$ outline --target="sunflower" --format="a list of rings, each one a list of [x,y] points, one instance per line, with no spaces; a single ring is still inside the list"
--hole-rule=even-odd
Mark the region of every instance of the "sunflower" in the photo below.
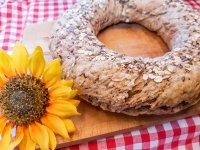
[[[75,127],[72,121],[68,117],[80,115],[77,111],[77,107],[80,101],[73,99],[78,91],[73,89],[72,90],[73,80],[61,80],[61,68],[59,59],[55,59],[46,66],[42,48],[37,46],[30,57],[25,47],[21,44],[17,42],[14,47],[12,56],[8,55],[4,50],[0,49],[0,133],[1,137],[0,146],[0,150],[10,150],[19,145],[20,150],[34,150],[37,144],[42,150],[55,149],[56,145],[56,139],[55,134],[60,135],[66,139],[70,139],[69,133],[73,132],[75,131]],[[13,137],[12,132],[10,132],[15,129],[17,134]]]

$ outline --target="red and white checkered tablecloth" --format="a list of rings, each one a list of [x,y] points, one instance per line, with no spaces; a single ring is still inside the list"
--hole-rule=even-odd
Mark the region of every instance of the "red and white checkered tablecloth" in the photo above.
[[[178,150],[178,149],[183,150],[200,150],[200,114],[195,116],[194,116],[183,119],[149,127],[145,129],[137,130],[128,133],[122,134],[107,138],[101,139],[94,141],[74,146],[66,149],[75,150],[83,150],[88,149],[92,150],[99,149],[116,149],[120,150],[123,149],[134,150],[141,149],[146,150],[150,149],[155,150],[169,149]],[[22,37],[22,32],[25,27],[31,24],[38,22],[50,21],[55,20],[58,16],[62,14],[64,10],[70,9],[72,5],[76,3],[76,0],[0,0],[0,47],[6,50],[11,50],[11,49],[16,41],[20,41]],[[185,0],[185,2],[192,6],[195,9],[200,10],[200,0]],[[65,148],[61,150],[65,150]]]

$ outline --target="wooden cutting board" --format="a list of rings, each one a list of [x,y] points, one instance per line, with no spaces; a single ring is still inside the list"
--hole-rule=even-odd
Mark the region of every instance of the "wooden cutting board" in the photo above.
[[[153,125],[162,123],[190,116],[196,114],[200,113],[200,103],[193,106],[188,109],[176,114],[172,115],[163,115],[159,117],[152,115],[144,115],[136,117],[127,116],[122,114],[111,113],[92,106],[86,102],[82,101],[78,109],[82,115],[79,117],[74,117],[73,119],[75,123],[77,128],[77,132],[72,135],[72,139],[69,141],[64,140],[60,137],[57,137],[58,144],[57,148],[69,146],[105,137],[107,137],[121,133],[131,131],[135,129],[147,127]],[[132,56],[136,56],[153,57],[160,56],[169,51],[168,48],[162,40],[156,34],[151,32],[137,24],[120,24],[108,28],[101,32],[98,37],[107,47],[124,54]],[[33,47],[38,44],[42,46],[45,50],[46,58],[49,61],[51,58],[48,51],[48,39],[53,23],[49,22],[45,23],[32,25],[28,27],[24,30],[23,43],[32,51]],[[33,34],[33,32],[36,33],[38,34]]]

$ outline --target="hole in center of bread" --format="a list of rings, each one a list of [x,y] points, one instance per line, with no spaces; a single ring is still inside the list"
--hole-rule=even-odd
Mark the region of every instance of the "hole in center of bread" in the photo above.
[[[133,24],[119,23],[121,24],[113,25],[103,30],[98,34],[98,38],[101,42],[105,44],[106,47],[114,51],[130,56],[155,57],[161,56],[163,55],[170,50],[169,49],[168,47],[162,39],[154,32],[152,32],[140,25],[135,23]]]

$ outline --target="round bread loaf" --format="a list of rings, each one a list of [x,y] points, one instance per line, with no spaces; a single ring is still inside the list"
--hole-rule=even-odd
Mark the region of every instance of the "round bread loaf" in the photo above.
[[[200,14],[181,1],[177,0],[87,0],[79,3],[72,9],[68,10],[58,19],[54,27],[50,41],[50,51],[54,58],[60,58],[63,70],[63,78],[72,79],[76,82],[74,86],[79,90],[79,96],[93,105],[99,106],[104,110],[135,116],[142,114],[170,114],[178,112],[198,102],[200,98]],[[104,28],[122,22],[130,23],[135,22],[142,25],[152,31],[155,31],[166,43],[171,51],[160,57],[153,58],[135,57],[126,56],[113,51],[105,47],[105,45],[98,40],[97,35]]]

